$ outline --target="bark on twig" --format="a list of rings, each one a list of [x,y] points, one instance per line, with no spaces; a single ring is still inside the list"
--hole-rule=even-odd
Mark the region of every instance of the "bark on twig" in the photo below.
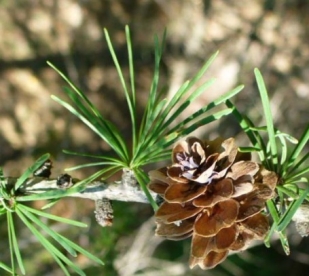
[[[88,184],[85,190],[81,192],[68,195],[68,196],[89,199],[95,201],[105,198],[111,200],[130,202],[149,203],[148,199],[137,183],[136,179],[132,175],[131,171],[125,170],[121,181],[116,181],[111,183],[107,183],[99,181],[97,181]],[[35,177],[28,180],[27,184],[19,189],[22,194],[35,194],[53,190],[59,190],[60,188],[57,184],[57,179],[48,179],[40,177]],[[14,178],[10,177],[8,180],[8,185],[13,186],[18,178]],[[150,192],[154,198],[156,194],[150,191]],[[79,180],[73,179],[73,182],[77,182]]]
[[[145,194],[140,188],[132,171],[124,168],[121,181],[116,181],[112,183],[107,183],[99,181],[94,181],[93,183],[89,183],[83,191],[68,195],[66,196],[88,199],[95,201],[95,216],[98,223],[103,227],[112,225],[113,221],[113,210],[110,201],[116,200],[118,201],[148,203],[149,202]],[[23,195],[35,194],[62,189],[67,189],[80,181],[77,179],[73,179],[68,173],[60,176],[56,179],[50,179],[42,177],[37,177],[29,178],[26,183],[21,186],[18,190],[18,194]],[[9,190],[13,188],[18,178],[8,177],[7,182],[8,188]],[[154,198],[156,194],[150,191],[150,193]]]

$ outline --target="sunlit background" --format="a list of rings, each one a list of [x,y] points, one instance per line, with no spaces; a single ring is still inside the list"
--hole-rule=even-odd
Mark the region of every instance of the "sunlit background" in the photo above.
[[[17,176],[42,154],[47,152],[51,153],[54,164],[53,177],[63,172],[64,168],[90,161],[64,154],[63,149],[95,154],[110,155],[110,148],[78,120],[50,98],[51,93],[65,98],[62,88],[65,84],[56,73],[45,62],[50,61],[67,75],[79,87],[84,91],[106,117],[118,125],[130,144],[130,123],[124,95],[105,42],[103,28],[108,30],[125,73],[128,66],[124,28],[127,23],[131,30],[134,54],[139,111],[141,115],[148,97],[154,65],[154,35],[161,37],[167,28],[167,37],[160,78],[161,87],[167,86],[167,97],[171,96],[183,82],[195,74],[202,65],[215,51],[220,50],[220,54],[204,78],[216,77],[217,81],[199,100],[188,108],[188,113],[196,110],[239,84],[245,84],[245,88],[234,100],[240,110],[248,115],[257,123],[263,124],[261,105],[253,71],[256,66],[262,71],[270,96],[274,120],[278,128],[298,138],[308,123],[309,111],[309,3],[305,0],[226,1],[222,0],[165,1],[161,0],[110,1],[104,0],[45,0],[17,1],[1,0],[0,5],[0,162],[7,176]],[[190,248],[190,241],[178,242],[166,241],[154,236],[153,210],[145,204],[114,202],[114,226],[104,229],[94,221],[93,202],[79,199],[65,199],[51,209],[53,213],[85,222],[90,226],[82,230],[54,223],[53,227],[105,261],[105,267],[98,267],[81,255],[75,261],[89,275],[145,275],[149,276],[216,275],[302,275],[309,270],[309,241],[298,236],[292,224],[289,230],[291,256],[285,257],[278,240],[273,242],[271,250],[261,245],[239,254],[231,256],[221,265],[214,269],[206,272],[196,268],[190,271],[187,264]],[[64,275],[50,256],[37,242],[20,221],[15,221],[18,225],[18,236],[28,275]],[[198,130],[195,134],[202,138],[214,138],[219,135],[225,137],[235,136],[240,145],[247,146],[248,142],[243,135],[238,135],[240,130],[233,118],[229,117]],[[0,259],[9,264],[9,255],[6,224],[1,216],[0,221]],[[76,178],[84,178],[99,168],[72,172]]]

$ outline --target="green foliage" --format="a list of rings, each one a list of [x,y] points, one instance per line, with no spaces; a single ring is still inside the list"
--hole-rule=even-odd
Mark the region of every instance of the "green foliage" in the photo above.
[[[24,201],[60,198],[66,196],[71,193],[81,190],[89,180],[83,181],[65,192],[61,190],[57,191],[47,191],[38,195],[19,196],[19,189],[32,183],[28,180],[35,170],[42,166],[49,157],[49,154],[46,154],[41,157],[19,177],[14,186],[10,186],[7,180],[4,176],[2,170],[0,170],[0,199],[2,204],[0,208],[0,215],[6,215],[7,219],[8,233],[8,238],[11,260],[11,269],[4,263],[0,262],[0,268],[16,276],[16,270],[18,266],[21,274],[26,274],[25,268],[22,260],[22,256],[19,247],[15,229],[14,219],[18,217],[53,257],[62,269],[66,275],[70,275],[67,266],[79,275],[87,275],[79,268],[63,253],[54,245],[54,243],[60,246],[73,257],[77,257],[77,253],[81,253],[93,261],[103,265],[102,261],[73,242],[50,228],[46,223],[41,221],[42,218],[59,222],[78,227],[87,227],[87,225],[79,222],[53,215],[47,213],[27,206],[22,203]],[[54,242],[53,244],[50,240],[50,237]]]
[[[288,134],[282,133],[274,127],[268,95],[263,78],[259,70],[255,68],[255,74],[262,102],[266,122],[266,126],[255,126],[253,122],[246,116],[240,113],[236,107],[229,100],[226,105],[233,110],[233,114],[243,130],[247,135],[252,145],[252,149],[246,147],[245,151],[252,151],[257,152],[261,162],[266,169],[276,172],[279,178],[278,184],[276,190],[279,199],[279,203],[274,199],[267,202],[268,210],[272,218],[273,222],[272,226],[265,240],[265,244],[269,247],[270,239],[275,230],[279,235],[284,251],[289,255],[289,247],[285,229],[304,200],[308,200],[309,191],[308,180],[305,176],[309,170],[307,166],[300,168],[309,157],[308,153],[304,155],[303,150],[309,139],[309,126],[307,127],[299,141]],[[306,183],[305,189],[299,186],[300,183]],[[287,145],[287,141],[295,145],[293,148]],[[262,136],[266,133],[266,137]],[[289,149],[291,152],[289,155]]]
[[[158,207],[145,186],[149,180],[147,175],[143,170],[143,166],[147,164],[159,162],[170,158],[171,152],[170,148],[179,138],[189,134],[196,129],[231,113],[232,109],[226,108],[209,114],[214,108],[225,102],[230,98],[237,94],[244,86],[240,86],[228,92],[216,100],[198,110],[174,126],[173,125],[176,119],[185,111],[187,107],[203,93],[215,81],[212,79],[195,87],[201,79],[217,55],[216,53],[205,63],[197,74],[190,80],[184,83],[170,100],[162,98],[162,94],[159,90],[159,71],[165,37],[164,33],[162,44],[159,43],[159,39],[155,36],[155,63],[153,79],[150,89],[148,100],[140,125],[138,123],[136,109],[137,105],[136,96],[132,47],[129,29],[130,28],[126,27],[126,35],[128,54],[130,79],[127,84],[107,30],[104,30],[107,43],[117,71],[126,98],[131,120],[132,128],[132,146],[130,151],[125,139],[121,134],[120,130],[111,122],[107,120],[91,102],[83,92],[79,89],[61,72],[53,65],[49,63],[69,85],[64,90],[70,99],[70,103],[53,95],[52,98],[70,111],[82,121],[114,150],[117,158],[102,156],[96,156],[86,155],[102,160],[99,162],[84,164],[73,169],[90,166],[101,165],[105,167],[96,174],[105,179],[119,170],[127,168],[132,170],[154,209]],[[85,154],[74,153],[70,153],[85,156]]]

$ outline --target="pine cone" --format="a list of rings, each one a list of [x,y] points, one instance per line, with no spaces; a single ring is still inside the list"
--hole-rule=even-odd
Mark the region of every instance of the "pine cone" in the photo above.
[[[169,167],[165,167],[158,170],[149,172],[150,178],[149,188],[160,195],[165,200],[155,214],[157,226],[156,234],[172,240],[181,240],[192,236],[190,264],[191,269],[198,264],[202,269],[212,268],[223,261],[231,250],[235,251],[244,250],[252,240],[262,240],[266,234],[269,228],[268,218],[260,212],[265,208],[265,202],[274,196],[274,191],[277,181],[277,177],[275,173],[266,170],[256,163],[251,161],[250,155],[239,153],[233,138],[225,140],[219,139],[203,142],[193,136],[175,145],[173,152],[173,164]]]

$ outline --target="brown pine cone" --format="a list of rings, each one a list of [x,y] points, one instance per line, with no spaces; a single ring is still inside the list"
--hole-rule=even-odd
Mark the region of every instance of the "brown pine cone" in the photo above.
[[[251,155],[239,153],[233,138],[225,140],[219,138],[213,141],[202,141],[194,137],[190,137],[176,145],[173,150],[173,164],[169,167],[165,167],[158,170],[149,172],[150,178],[149,189],[161,195],[164,201],[155,214],[157,226],[156,234],[172,240],[181,240],[192,236],[190,263],[191,268],[198,265],[203,269],[209,269],[214,267],[226,258],[230,250],[238,251],[245,249],[252,240],[262,240],[269,229],[268,217],[260,212],[265,208],[265,202],[274,196],[274,191],[277,181],[276,173],[265,170],[257,163],[250,161]]]

